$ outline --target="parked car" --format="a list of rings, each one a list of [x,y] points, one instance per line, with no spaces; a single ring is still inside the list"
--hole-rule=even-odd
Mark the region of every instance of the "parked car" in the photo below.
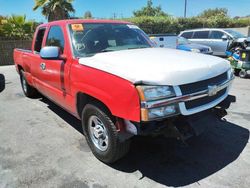
[[[214,55],[223,56],[227,55],[225,53],[230,45],[233,43],[243,43],[246,39],[247,41],[247,37],[240,33],[231,29],[224,29],[208,28],[204,28],[202,29],[186,30],[180,33],[179,36],[183,37],[190,40],[192,42],[204,45],[211,47]]]
[[[177,35],[175,34],[150,34],[149,37],[154,43],[157,47],[166,48],[171,48],[175,49],[177,45]]]
[[[19,49],[14,49],[14,58],[16,69],[19,74],[23,91],[27,97],[34,97],[38,91],[82,121],[82,126],[87,142],[93,153],[98,159],[106,163],[113,163],[122,157],[128,152],[131,138],[136,135],[161,134],[174,136],[180,139],[184,139],[190,135],[199,135],[214,122],[225,115],[225,111],[230,105],[234,98],[228,94],[231,85],[234,77],[229,64],[226,60],[216,57],[192,53],[188,53],[174,49],[152,48],[153,44],[145,33],[132,23],[112,20],[82,20],[67,20],[51,22],[38,26],[34,35],[31,51]]]
[[[187,51],[193,52],[206,54],[210,55],[214,54],[213,53],[212,49],[208,46],[199,44],[193,43],[187,39],[183,37],[178,37],[177,40],[177,45],[176,49]]]
[[[5,88],[5,78],[3,74],[0,74],[0,92],[2,92]]]
[[[186,39],[182,37],[178,37],[177,35],[173,34],[152,34],[154,35],[149,35],[150,39],[154,42],[157,47],[170,48],[177,49],[181,50],[194,52],[198,53],[211,54],[209,55],[213,54],[213,52],[209,46],[202,45],[193,43],[187,39]]]

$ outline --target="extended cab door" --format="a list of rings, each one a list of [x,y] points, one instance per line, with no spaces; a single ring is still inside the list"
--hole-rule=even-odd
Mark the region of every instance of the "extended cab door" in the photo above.
[[[64,107],[67,107],[66,103],[66,99],[69,93],[70,88],[69,87],[69,78],[70,64],[67,59],[50,60],[42,59],[41,58],[40,64],[40,68],[39,66],[41,73],[40,79],[42,86],[42,93],[60,105]],[[46,34],[45,45],[43,46],[56,46],[60,48],[61,50],[62,56],[66,57],[65,52],[66,52],[65,45],[65,41],[66,35],[63,31],[63,29],[61,26],[53,25],[48,28],[47,36]]]

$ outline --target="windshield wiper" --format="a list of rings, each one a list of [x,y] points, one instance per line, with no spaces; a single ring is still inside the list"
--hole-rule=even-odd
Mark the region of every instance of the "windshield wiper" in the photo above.
[[[98,53],[105,52],[111,52],[116,50],[109,49],[105,49],[103,50],[102,50]]]
[[[149,47],[142,46],[140,47],[131,47],[127,49],[136,49],[149,48]]]

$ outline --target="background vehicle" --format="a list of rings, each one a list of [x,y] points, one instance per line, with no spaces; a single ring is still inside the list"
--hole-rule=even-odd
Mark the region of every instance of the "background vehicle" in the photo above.
[[[82,126],[86,140],[94,155],[100,160],[106,163],[113,163],[125,155],[129,151],[130,138],[136,135],[160,134],[167,135],[174,132],[175,137],[183,139],[193,135],[199,135],[210,126],[210,121],[215,121],[226,115],[225,111],[231,104],[232,98],[228,93],[234,78],[230,66],[226,60],[216,57],[193,53],[186,53],[180,50],[161,48],[153,48],[152,43],[146,34],[136,26],[128,22],[112,20],[82,20],[66,20],[51,22],[39,26],[34,36],[31,51],[19,49],[14,49],[14,58],[16,69],[19,74],[23,92],[28,97],[34,97],[38,91],[82,121]]]
[[[3,74],[0,74],[0,92],[2,92],[5,88],[5,78]]]
[[[237,45],[243,44],[246,39],[247,41],[247,37],[240,33],[236,31],[229,29],[224,29],[208,28],[205,28],[201,29],[187,30],[180,33],[179,36],[183,37],[190,40],[192,42],[209,46],[212,50],[214,55],[223,56],[227,55],[225,53],[229,46],[233,43],[237,43]]]
[[[205,54],[212,55],[213,53],[212,49],[208,46],[199,44],[193,43],[187,39],[183,37],[178,37],[177,40],[177,45],[176,49],[187,51],[195,52],[197,53],[201,53]]]
[[[178,37],[177,35],[173,34],[163,34],[159,35],[149,35],[151,40],[155,43],[157,47],[171,48],[176,49],[187,51],[195,52],[197,53],[212,54],[213,52],[210,47],[203,45],[193,43],[190,41],[182,37]]]
[[[233,52],[231,51],[227,51],[226,53],[228,57],[228,61],[229,60],[231,65],[234,70],[235,73],[238,77],[238,75],[242,78],[246,78],[249,74],[250,76],[250,49],[239,49]]]
[[[167,48],[171,48],[175,49],[177,45],[177,35],[175,34],[152,34],[148,36],[150,37],[149,38],[154,42],[157,47]]]

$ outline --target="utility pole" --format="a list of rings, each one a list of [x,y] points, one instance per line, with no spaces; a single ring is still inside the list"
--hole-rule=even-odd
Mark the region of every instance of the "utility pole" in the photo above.
[[[185,5],[184,12],[184,16],[186,19],[187,9],[187,0],[185,0]]]

